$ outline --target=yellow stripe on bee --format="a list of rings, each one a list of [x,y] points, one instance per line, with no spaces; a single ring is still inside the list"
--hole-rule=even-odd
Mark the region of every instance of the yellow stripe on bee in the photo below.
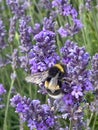
[[[55,66],[62,72],[64,72],[64,68],[59,64],[55,64],[54,66]]]
[[[47,81],[45,81],[45,87],[48,88],[49,84],[49,82]]]

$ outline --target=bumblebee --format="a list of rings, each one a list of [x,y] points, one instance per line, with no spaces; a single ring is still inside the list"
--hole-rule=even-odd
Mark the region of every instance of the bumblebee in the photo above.
[[[62,90],[62,85],[63,79],[66,75],[66,67],[64,65],[60,64],[55,64],[53,67],[49,68],[49,70],[43,72],[39,72],[32,75],[26,77],[26,81],[29,82],[39,85],[43,83],[44,83],[44,85],[46,89],[49,96],[55,99],[60,98],[64,95],[63,91]]]

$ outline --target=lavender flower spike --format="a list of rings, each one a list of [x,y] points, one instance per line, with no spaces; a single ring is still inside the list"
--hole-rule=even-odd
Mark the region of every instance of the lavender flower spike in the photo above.
[[[16,111],[20,116],[21,114],[21,119],[29,125],[27,126],[31,129],[30,130],[38,129],[36,130],[48,130],[54,127],[56,124],[53,112],[49,106],[45,104],[41,105],[39,100],[31,100],[31,99],[24,96],[25,97],[22,97],[18,94],[14,96],[11,100],[11,104],[14,108],[15,106]]]
[[[5,27],[2,20],[0,18],[0,49],[4,49],[7,45],[6,46],[5,38],[6,32]]]
[[[34,38],[36,41],[37,42],[36,45],[34,45],[29,54],[29,63],[31,67],[31,73],[34,73],[44,71],[51,67],[58,62],[59,62],[60,58],[59,56],[56,52],[55,37],[55,33],[52,31],[46,30],[42,30],[42,31],[34,36]]]
[[[6,93],[6,90],[5,90],[3,85],[1,83],[0,85],[0,95],[2,95]]]
[[[66,27],[60,27],[58,31],[62,38],[63,37],[74,36],[76,34],[80,31],[81,31],[81,30],[83,27],[83,25],[80,20],[76,19],[73,19],[74,22],[72,26],[71,25],[70,26],[68,22],[65,26]]]
[[[92,59],[92,81],[95,87],[95,89],[98,89],[98,54],[95,54]]]
[[[4,108],[5,106],[5,104],[3,104],[3,97],[2,99],[3,94],[7,93],[6,92],[6,90],[3,85],[4,84],[0,84],[0,109]]]

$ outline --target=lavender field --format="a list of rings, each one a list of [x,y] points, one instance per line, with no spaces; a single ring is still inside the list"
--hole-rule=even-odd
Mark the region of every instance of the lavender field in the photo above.
[[[98,0],[0,0],[0,130],[98,130]],[[61,83],[60,92],[64,94],[62,97],[55,99],[50,96],[46,88],[46,79],[40,84],[38,80],[43,79],[44,77],[43,73],[48,71],[57,64],[62,64],[66,69],[63,73],[64,75],[61,81],[57,80]],[[26,77],[29,75],[35,76],[34,75],[38,74],[42,75],[38,78],[36,83],[36,78],[30,83],[26,81]],[[50,81],[52,82],[53,76]]]

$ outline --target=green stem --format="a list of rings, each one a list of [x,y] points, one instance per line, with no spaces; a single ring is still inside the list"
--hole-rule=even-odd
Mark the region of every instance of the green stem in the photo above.
[[[39,20],[40,20],[44,19],[43,18],[42,14],[38,6],[38,2],[37,4],[36,0],[33,0],[33,2],[37,9],[39,14],[39,18],[38,16]]]
[[[89,118],[89,123],[86,125],[89,126],[92,120],[94,113],[91,113],[90,120]]]
[[[57,35],[56,40],[57,42],[56,43],[58,47],[57,47],[57,51],[59,54],[60,55],[61,44],[64,43],[59,41],[59,36]],[[61,43],[61,44],[60,44]]]
[[[92,130],[95,130],[95,125],[98,113],[96,112],[94,119],[94,121],[93,125]]]
[[[3,130],[7,130],[7,119],[9,106],[10,98],[12,88],[14,83],[14,79],[12,80],[11,81],[10,90],[9,90],[7,98],[7,102],[5,112],[4,124],[3,128],[5,129]]]
[[[72,130],[72,119],[70,119],[70,121],[69,130]]]
[[[34,97],[36,100],[37,96],[37,86],[34,86],[34,92],[35,90]]]
[[[30,83],[29,88],[29,93],[31,99],[32,97],[32,85]]]
[[[7,80],[9,85],[10,85],[9,74],[8,75],[7,70],[4,69],[6,77]]]
[[[21,113],[20,116],[20,130],[24,130],[23,126],[23,122],[21,118]]]
[[[34,25],[34,20],[32,16],[32,11],[30,6],[29,9],[29,13],[32,19],[31,23],[32,21],[32,25]],[[30,5],[30,0],[28,0],[28,1]]]

